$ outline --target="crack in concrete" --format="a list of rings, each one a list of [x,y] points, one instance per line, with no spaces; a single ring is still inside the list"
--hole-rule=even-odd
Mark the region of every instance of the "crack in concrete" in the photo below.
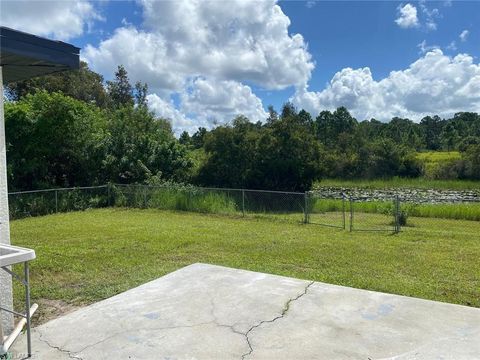
[[[252,354],[254,350],[250,338],[250,333],[254,330],[265,324],[274,322],[284,317],[290,309],[291,304],[307,294],[308,290],[314,283],[313,281],[308,283],[303,292],[302,292],[295,297],[288,300],[285,304],[280,314],[269,320],[263,320],[252,326],[244,333],[234,328],[236,324],[231,325],[220,323],[215,313],[215,305],[213,300],[211,297],[211,314],[213,318],[213,321],[204,322],[190,325],[182,325],[152,328],[147,329],[150,331],[175,329],[180,328],[190,328],[213,324],[220,327],[229,328],[234,333],[240,335],[245,338],[249,351],[241,355],[241,359],[243,360],[247,357]],[[69,358],[77,360],[84,360],[78,355],[87,349],[98,345],[112,338],[125,333],[125,331],[117,332],[106,338],[92,344],[86,346],[77,352],[70,351],[57,346],[53,345],[43,338],[42,332],[37,329],[39,336],[39,340],[43,342],[50,347],[68,355]]]
[[[219,319],[218,318],[215,313],[215,307],[216,307],[214,299],[210,296],[210,302],[211,306],[210,313],[213,319],[213,322],[216,326],[221,327],[229,328],[233,333],[240,335],[243,337],[245,335],[244,333],[240,331],[235,329],[235,327],[236,323],[232,325],[220,323]]]
[[[60,348],[51,344],[46,340],[41,336],[43,336],[41,332],[37,330],[39,334],[39,340],[43,342],[52,348],[67,354],[70,358],[78,360],[84,360],[77,354],[80,354],[86,350],[109,340],[115,337],[123,334],[128,332],[127,330],[123,331],[117,332],[103,339],[91,344],[87,345],[80,350],[75,352]],[[224,326],[231,327],[227,325],[219,324],[215,321],[215,322],[210,321],[196,324],[188,325],[180,325],[163,327],[151,328],[146,328],[145,330],[151,331],[166,330],[182,328],[192,328],[206,325],[214,323],[219,326]],[[234,328],[231,330],[235,332]]]
[[[295,297],[288,300],[285,304],[281,314],[269,320],[265,320],[261,321],[257,324],[252,326],[247,332],[243,334],[246,340],[249,347],[249,351],[243,354],[241,358],[243,360],[248,356],[252,354],[254,350],[251,343],[249,335],[252,331],[267,323],[272,323],[279,319],[283,318],[287,313],[290,308],[290,304],[296,301],[307,294],[309,287],[314,284],[314,280],[305,287],[304,291]]]
[[[124,332],[118,332],[120,333],[115,333],[110,336],[107,337],[92,344],[90,344],[84,347],[79,351],[76,353],[79,354],[90,348],[100,344],[109,340],[117,336],[122,334]]]
[[[51,348],[61,352],[67,354],[69,358],[79,360],[83,360],[82,358],[76,355],[72,352],[68,350],[62,349],[61,347],[50,344],[47,340],[43,338],[43,336],[42,332],[37,329],[37,331],[39,335],[39,340],[43,342],[48,346]]]

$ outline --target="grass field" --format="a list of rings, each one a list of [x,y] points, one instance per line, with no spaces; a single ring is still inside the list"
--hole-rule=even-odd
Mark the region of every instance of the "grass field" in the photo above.
[[[421,152],[417,153],[417,158],[428,163],[437,163],[445,161],[460,159],[462,157],[461,156],[460,152],[456,151],[449,151],[451,152],[443,151],[424,151],[426,152]]]
[[[424,176],[427,178],[433,178],[438,169],[440,165],[447,163],[453,160],[457,160],[461,158],[461,154],[457,151],[452,151],[448,152],[442,151],[430,151],[428,152],[421,152],[417,153],[417,158],[424,163]]]
[[[38,258],[31,263],[33,301],[40,302],[40,322],[68,310],[70,306],[83,305],[106,298],[195,262],[203,262],[336,284],[480,307],[480,222],[413,218],[414,226],[397,235],[382,233],[349,232],[315,225],[306,225],[255,218],[242,218],[156,210],[100,209],[59,214],[13,221],[11,225],[12,244],[34,248]],[[17,285],[15,292],[18,300],[21,289]]]
[[[380,189],[409,188],[428,189],[451,190],[480,190],[480,181],[456,180],[433,180],[431,177],[439,165],[448,161],[460,159],[462,155],[457,151],[446,152],[444,151],[430,151],[428,152],[421,152],[417,153],[417,158],[424,163],[425,169],[425,176],[420,178],[412,178],[414,179],[396,177],[389,179],[375,179],[371,180],[359,179],[350,180],[338,179],[326,179],[316,182],[313,188],[326,187],[357,187],[371,189]]]

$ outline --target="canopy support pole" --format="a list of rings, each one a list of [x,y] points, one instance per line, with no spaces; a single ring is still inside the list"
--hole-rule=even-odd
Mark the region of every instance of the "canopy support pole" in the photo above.
[[[3,69],[0,65],[0,243],[10,244],[9,217],[8,197],[7,176],[6,149],[5,128],[4,110],[3,87]],[[0,275],[0,305],[4,307],[12,308],[13,303],[12,296],[12,278],[2,271]],[[0,327],[3,327],[3,331],[0,329],[0,333],[5,333],[2,335],[8,335],[13,329],[13,315],[5,312],[0,313]]]

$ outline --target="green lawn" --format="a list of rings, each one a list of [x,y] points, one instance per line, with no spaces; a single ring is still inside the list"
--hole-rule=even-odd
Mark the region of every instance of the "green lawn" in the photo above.
[[[350,232],[314,225],[308,225],[257,218],[227,217],[157,210],[102,209],[52,215],[13,221],[11,225],[12,244],[34,248],[38,257],[31,265],[33,300],[45,304],[82,305],[106,298],[195,262],[202,262],[314,280],[355,287],[480,307],[480,222],[412,218],[413,227],[407,227],[398,236],[385,233]],[[61,313],[61,309],[52,315],[47,305],[40,308],[41,321]],[[21,288],[15,287],[16,296],[18,300]]]

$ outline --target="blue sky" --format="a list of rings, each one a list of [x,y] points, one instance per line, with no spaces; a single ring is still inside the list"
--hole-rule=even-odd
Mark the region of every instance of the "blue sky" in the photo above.
[[[171,118],[176,129],[187,129],[227,122],[236,114],[244,113],[253,120],[261,120],[268,105],[273,104],[278,110],[287,100],[316,114],[322,110],[345,105],[361,120],[372,116],[386,121],[393,116],[405,116],[416,120],[434,112],[447,117],[457,111],[480,111],[480,25],[480,1],[422,1],[418,2],[376,1],[267,1],[248,2],[237,0],[204,2],[190,1],[176,2],[142,0],[138,1],[66,1],[59,9],[58,2],[2,2],[2,24],[42,35],[62,39],[82,47],[82,56],[94,70],[110,79],[117,64],[123,63],[135,81],[140,80],[148,82],[151,90],[149,102],[158,115]],[[132,55],[133,49],[145,49],[143,54]],[[45,11],[46,21],[38,20],[40,11]],[[36,10],[31,4],[41,4]]]
[[[375,78],[383,78],[392,70],[403,69],[418,58],[419,52],[418,44],[425,40],[428,44],[446,47],[453,41],[457,42],[459,52],[466,52],[476,56],[480,55],[480,7],[480,3],[463,1],[454,3],[446,7],[443,2],[427,2],[426,6],[439,9],[442,18],[436,19],[437,31],[429,31],[423,28],[402,29],[394,22],[397,17],[397,8],[407,2],[387,1],[339,1],[317,2],[309,9],[304,2],[292,1],[283,1],[279,3],[292,22],[290,31],[303,34],[309,46],[309,50],[318,65],[310,85],[317,87],[324,85],[339,69],[347,67],[358,68],[367,66],[371,68]],[[468,42],[460,42],[458,36],[465,29],[470,31]],[[455,55],[456,51],[447,51]]]
[[[397,7],[408,2],[388,1],[325,1],[317,2],[309,9],[305,2],[293,1],[283,1],[279,3],[292,22],[290,31],[303,34],[307,42],[309,50],[317,64],[309,86],[316,90],[322,89],[338,70],[348,67],[357,68],[368,67],[372,70],[373,78],[377,80],[384,78],[392,71],[404,69],[419,57],[418,44],[425,40],[427,44],[440,46],[446,54],[454,55],[459,52],[465,52],[476,57],[480,56],[480,2],[470,1],[459,1],[451,4],[443,2],[427,2],[426,6],[439,9],[442,18],[436,19],[438,26],[436,31],[429,31],[423,28],[401,29],[394,21],[397,17]],[[460,42],[458,36],[465,29],[469,30],[469,41]],[[446,48],[452,41],[456,42],[457,50],[453,51]]]

